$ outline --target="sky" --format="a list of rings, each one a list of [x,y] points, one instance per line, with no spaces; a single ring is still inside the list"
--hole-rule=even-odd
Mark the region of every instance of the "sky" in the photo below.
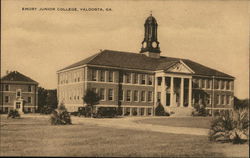
[[[166,56],[190,59],[204,65],[226,73],[235,77],[235,95],[242,99],[249,97],[249,30],[248,1],[172,1],[152,0],[128,1],[99,0],[93,1],[85,1],[73,0],[69,1],[55,0],[54,1],[48,0],[44,1],[40,0],[3,0],[1,8],[1,33],[1,76],[5,75],[7,70],[12,71],[16,70],[39,82],[40,86],[50,89],[57,87],[57,82],[56,71],[67,66],[105,49],[133,52],[139,53],[144,33],[144,23],[151,10],[158,23],[158,39],[160,43],[161,55]],[[111,8],[111,11],[81,11],[80,8]],[[58,11],[57,8],[77,8],[78,11]],[[39,11],[40,8],[55,8],[55,11]],[[22,10],[22,8],[38,8],[35,10]]]

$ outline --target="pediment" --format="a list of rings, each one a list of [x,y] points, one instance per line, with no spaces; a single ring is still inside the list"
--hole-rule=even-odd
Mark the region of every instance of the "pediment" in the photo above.
[[[185,73],[190,73],[190,74],[195,72],[185,64],[185,63],[181,61],[169,67],[166,71],[169,72]]]

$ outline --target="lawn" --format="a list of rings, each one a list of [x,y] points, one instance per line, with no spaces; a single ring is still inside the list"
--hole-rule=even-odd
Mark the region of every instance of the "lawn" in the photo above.
[[[148,124],[161,125],[167,126],[184,127],[203,128],[205,128],[209,129],[210,125],[210,121],[213,119],[210,117],[164,117],[160,118],[159,117],[155,118],[149,118],[141,120],[138,120],[135,122]]]
[[[1,127],[0,156],[84,156],[111,157],[111,156],[134,157],[134,156],[141,157],[164,157],[168,156],[205,157],[232,156],[229,152],[220,150],[217,149],[232,147],[232,144],[226,144],[210,143],[205,136],[178,135],[174,134],[166,134],[155,132],[128,130],[116,129],[97,126],[92,125],[76,124],[65,126],[51,126],[48,121],[48,118],[45,117],[13,119],[6,119],[6,117],[1,116]],[[244,146],[234,146],[240,149]]]

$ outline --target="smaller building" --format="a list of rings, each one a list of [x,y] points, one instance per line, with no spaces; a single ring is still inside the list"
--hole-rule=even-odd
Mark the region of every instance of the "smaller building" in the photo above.
[[[12,71],[11,73],[7,72],[6,75],[1,78],[0,91],[0,112],[3,113],[7,113],[12,109],[16,109],[21,113],[26,113],[35,112],[37,108],[38,104],[38,95],[37,90],[38,82],[37,82],[30,78],[22,74],[17,71]]]

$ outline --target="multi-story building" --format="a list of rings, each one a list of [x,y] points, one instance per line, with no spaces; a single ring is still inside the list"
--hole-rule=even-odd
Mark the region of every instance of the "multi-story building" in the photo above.
[[[197,63],[188,59],[184,59],[160,56],[160,49],[157,37],[157,29],[158,25],[154,17],[151,14],[146,20],[144,25],[145,32],[140,53],[134,53],[108,50],[104,50],[83,60],[62,69],[57,72],[58,78],[58,98],[59,102],[64,102],[69,111],[76,111],[79,107],[85,105],[82,99],[87,89],[91,89],[100,95],[101,100],[98,106],[108,107],[109,106],[116,107],[120,106],[123,110],[123,114],[132,114],[135,110],[138,115],[153,115],[155,108],[159,102],[164,106],[166,110],[173,110],[180,109],[188,111],[196,104],[205,105],[207,109],[224,109],[232,108],[234,93],[234,77],[224,73]]]
[[[10,110],[12,109],[16,109],[21,113],[25,112],[26,113],[33,112],[37,109],[38,97],[37,89],[38,83],[30,78],[16,71],[9,72],[7,72],[7,74],[1,78],[1,88],[0,95],[1,93],[0,102],[0,108],[1,112],[6,113]]]

